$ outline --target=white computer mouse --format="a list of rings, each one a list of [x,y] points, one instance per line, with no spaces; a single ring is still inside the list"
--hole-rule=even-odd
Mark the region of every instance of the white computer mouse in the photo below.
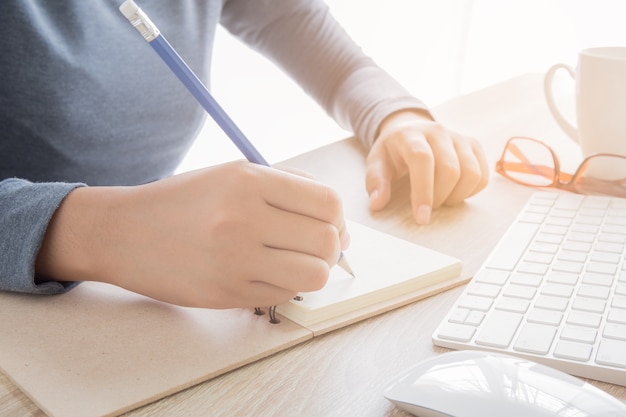
[[[452,351],[424,360],[399,376],[385,391],[385,397],[400,408],[419,417],[546,417],[562,416],[591,417],[626,417],[626,405],[598,388],[566,373],[528,360],[503,354],[478,351]]]

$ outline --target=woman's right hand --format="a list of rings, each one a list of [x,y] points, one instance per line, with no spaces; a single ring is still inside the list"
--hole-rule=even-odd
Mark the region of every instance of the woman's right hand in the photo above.
[[[298,292],[320,289],[326,282],[329,272],[349,243],[340,199],[333,190],[311,179],[263,166],[240,161],[182,174],[141,186],[127,187],[85,187],[76,189],[67,195],[50,224],[36,264],[38,279],[69,281],[89,280],[107,282],[162,301],[185,306],[216,308],[267,306],[286,302]]]

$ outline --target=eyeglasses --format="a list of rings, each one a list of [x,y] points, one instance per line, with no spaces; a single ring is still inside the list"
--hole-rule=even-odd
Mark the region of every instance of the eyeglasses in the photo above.
[[[554,151],[546,144],[538,140],[527,137],[513,137],[508,140],[502,155],[496,164],[496,171],[505,177],[522,185],[545,188],[555,188],[581,194],[601,194],[622,197],[626,197],[626,156],[603,153],[592,155],[584,159],[574,174],[561,173],[559,161]],[[531,163],[531,159],[536,163]]]

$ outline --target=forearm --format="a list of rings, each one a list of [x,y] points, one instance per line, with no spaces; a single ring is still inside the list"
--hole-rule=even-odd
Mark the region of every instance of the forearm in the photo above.
[[[289,7],[277,2],[259,7],[256,1],[244,0],[229,0],[222,21],[230,30],[254,48],[270,58],[292,77],[342,126],[355,132],[356,136],[369,148],[373,142],[380,124],[389,114],[404,109],[427,110],[426,106],[414,97],[374,62],[371,58],[367,57],[335,20],[323,2],[307,0],[288,2]]]

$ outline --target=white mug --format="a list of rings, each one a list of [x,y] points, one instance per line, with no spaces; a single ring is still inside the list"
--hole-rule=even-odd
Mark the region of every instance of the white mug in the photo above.
[[[576,70],[568,65],[560,63],[553,66],[546,73],[544,79],[544,90],[549,108],[556,121],[569,137],[580,145],[583,157],[599,153],[609,153],[621,155],[626,155],[626,47],[598,47],[583,50],[579,52]],[[566,70],[575,81],[576,89],[576,126],[566,119],[558,109],[554,99],[552,85],[555,73],[560,69]]]

